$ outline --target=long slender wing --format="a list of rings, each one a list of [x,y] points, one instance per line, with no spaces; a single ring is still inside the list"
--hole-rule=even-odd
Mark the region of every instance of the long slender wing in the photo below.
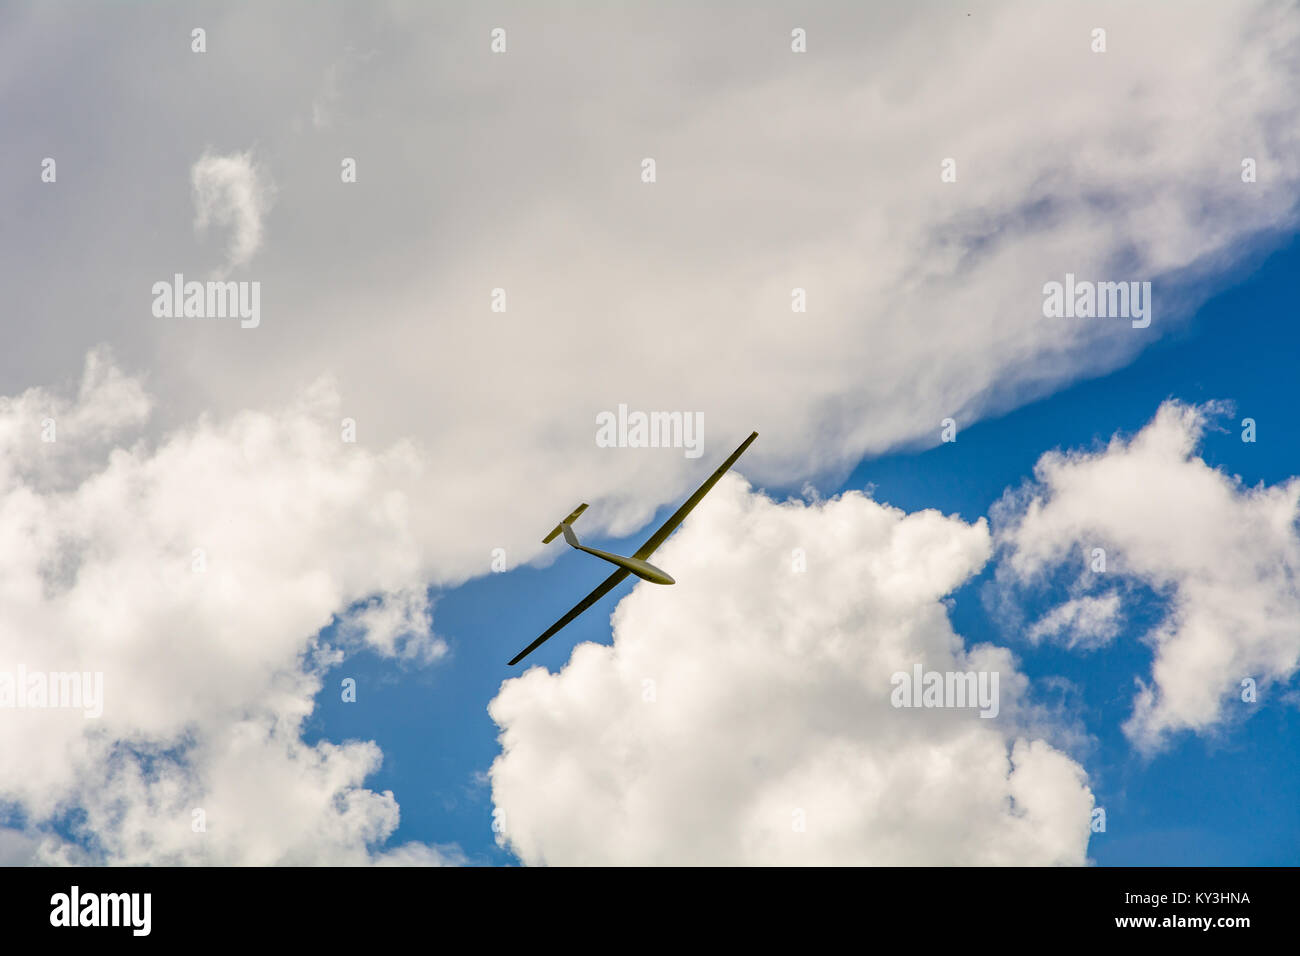
[[[633,557],[644,560],[663,543],[714,485],[734,464],[759,434],[755,430],[732,454],[666,522],[636,551]]]
[[[510,665],[516,664],[595,603],[631,573],[627,569],[619,568],[606,579],[581,601],[510,661]]]
[[[643,560],[662,544],[728,469],[729,470],[758,435],[755,430],[669,519],[659,528],[632,557]],[[621,567],[607,578],[580,602],[509,662],[513,666],[590,607],[631,573]]]

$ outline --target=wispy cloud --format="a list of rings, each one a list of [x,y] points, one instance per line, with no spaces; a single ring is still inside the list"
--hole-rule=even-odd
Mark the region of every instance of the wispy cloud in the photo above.
[[[203,236],[212,225],[230,230],[225,262],[215,273],[216,278],[223,278],[234,269],[247,264],[261,248],[264,240],[263,220],[273,201],[275,191],[267,173],[254,162],[251,151],[222,156],[206,152],[191,168],[191,178],[195,215],[194,226],[197,233]]]

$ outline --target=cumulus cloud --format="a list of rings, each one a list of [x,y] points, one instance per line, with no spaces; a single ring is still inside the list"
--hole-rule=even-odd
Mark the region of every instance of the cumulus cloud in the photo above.
[[[156,633],[120,624],[151,612],[173,632],[237,601],[278,668],[317,626],[380,591],[393,596],[359,611],[378,646],[400,655],[438,653],[416,601],[422,584],[483,574],[496,547],[516,566],[539,555],[537,523],[588,499],[590,529],[631,532],[754,427],[765,435],[748,464],[762,480],[794,483],[849,467],[865,453],[936,440],[941,419],[971,420],[1125,361],[1167,329],[1238,258],[1296,224],[1300,136],[1293,107],[1300,25],[1289,5],[1265,1],[1161,7],[1006,1],[947,18],[922,5],[778,5],[743,19],[688,3],[600,12],[503,5],[511,52],[493,57],[477,17],[449,5],[377,6],[300,18],[292,32],[267,29],[269,13],[245,8],[214,11],[209,33],[237,39],[241,65],[212,82],[213,53],[159,85],[157,64],[191,28],[183,10],[18,11],[0,39],[5,62],[34,86],[69,90],[69,109],[15,114],[14,142],[67,142],[79,175],[50,189],[18,170],[0,178],[9,234],[36,237],[0,256],[0,279],[12,314],[32,317],[21,348],[0,353],[0,388],[13,394],[61,375],[69,359],[109,336],[150,378],[155,414],[124,395],[110,408],[141,423],[140,447],[41,446],[25,409],[18,440],[42,450],[9,467],[10,508],[32,503],[60,520],[7,531],[10,546],[40,555],[32,587],[75,596],[29,613],[77,613],[86,632]],[[259,254],[272,189],[268,167],[294,185],[278,196],[277,242],[258,259],[267,291],[260,327],[247,331],[149,316],[148,282],[175,274],[192,226],[229,234],[222,275]],[[625,402],[632,408],[704,412],[707,444],[698,470],[683,469],[681,455],[595,447],[595,415]],[[1157,300],[1150,330],[1119,322],[1043,319],[1040,288],[1068,272],[1092,279],[1152,279]],[[326,370],[370,451],[336,461],[332,438],[279,409]],[[169,559],[205,546],[218,595],[187,594],[172,618],[156,607],[163,534]],[[225,579],[222,547],[248,541],[262,558],[260,582]],[[151,689],[120,729],[172,741],[177,728],[150,715]],[[327,72],[356,35],[380,53],[361,71]],[[72,27],[98,38],[75,64],[49,55]],[[415,499],[379,476],[439,463]],[[313,90],[289,78],[326,76],[316,124],[295,123]],[[230,489],[268,529],[263,538],[238,509],[203,510]],[[251,460],[276,462],[274,494],[244,478]],[[808,54],[788,51],[794,13],[811,17]],[[107,554],[136,576],[83,578]],[[264,443],[304,441],[301,471]],[[367,758],[355,752],[327,781],[356,780]],[[356,154],[359,182],[339,182],[338,157]],[[1111,35],[1106,55],[1088,49],[1100,16]],[[258,143],[257,153],[210,153],[208,143]],[[639,182],[644,156],[658,159],[658,182]],[[1257,161],[1258,182],[1241,183],[1239,162]],[[955,158],[958,181],[940,183],[940,162]],[[508,292],[508,312],[488,310],[495,287]],[[808,291],[808,312],[790,311],[794,287]],[[157,525],[131,509],[138,499],[157,509]],[[74,405],[91,432],[99,405]],[[72,794],[53,770],[44,794]],[[346,125],[346,151],[321,150]],[[298,527],[314,529],[312,551],[298,546]],[[290,607],[272,584],[285,573]],[[164,126],[171,149],[146,135]]]
[[[1130,440],[1116,436],[1103,451],[1048,453],[1037,462],[1033,484],[1007,496],[994,513],[1007,581],[1016,586],[1038,587],[1057,569],[1076,570],[1075,586],[1097,586],[1111,575],[1135,580],[1167,597],[1168,612],[1144,638],[1155,651],[1149,683],[1141,681],[1125,731],[1142,750],[1156,750],[1177,731],[1209,732],[1234,715],[1226,708],[1249,676],[1265,687],[1288,681],[1300,663],[1300,588],[1296,587],[1300,569],[1300,477],[1272,486],[1245,487],[1239,478],[1210,467],[1196,453],[1205,428],[1222,406],[1162,403],[1153,420]],[[1110,604],[1093,605],[1089,626],[1096,634],[1110,628]],[[1094,548],[1106,549],[1106,574],[1095,573],[1088,558]],[[1079,621],[1078,604],[1059,616]]]
[[[248,152],[218,155],[207,152],[191,167],[191,179],[195,214],[194,225],[197,232],[202,235],[213,224],[230,230],[225,262],[216,274],[220,279],[236,268],[248,264],[263,244],[263,220],[272,200],[274,189],[265,171],[254,163],[252,153]]]
[[[1027,684],[1007,649],[986,645],[968,648],[951,628],[943,598],[984,566],[991,546],[987,526],[927,511],[907,515],[854,492],[816,504],[776,503],[728,476],[655,557],[680,583],[669,589],[640,584],[613,611],[613,646],[582,644],[556,675],[537,667],[503,684],[489,711],[500,728],[501,752],[489,772],[504,842],[527,864],[1083,864],[1093,798],[1080,765],[1035,732]],[[928,671],[998,671],[1002,698],[999,717],[986,720],[970,709],[904,709],[891,706],[892,675],[918,664]]]
[[[73,672],[103,674],[102,716],[87,720],[83,708],[22,707],[11,693],[0,713],[0,805],[23,826],[0,840],[6,858],[26,849],[41,862],[182,863],[345,863],[454,859],[454,853],[434,847],[382,848],[400,820],[393,793],[366,790],[363,780],[380,765],[381,753],[373,742],[305,744],[301,733],[327,669],[342,658],[342,646],[369,646],[380,654],[428,661],[446,650],[429,629],[425,560],[405,517],[410,482],[420,477],[409,448],[374,452],[340,441],[338,397],[325,382],[275,414],[249,412],[227,420],[204,419],[155,443],[131,439],[150,403],[139,382],[124,377],[103,352],[90,356],[75,400],[36,388],[0,404],[0,597],[6,610],[0,625],[0,670],[7,674]],[[64,453],[64,445],[75,447],[82,473],[74,482],[41,458]],[[343,608],[358,608],[341,621],[339,647],[321,643],[316,636]],[[34,441],[50,408],[61,423],[53,442]],[[195,811],[201,810],[206,829],[194,831]],[[58,834],[62,823],[74,834],[71,844]]]

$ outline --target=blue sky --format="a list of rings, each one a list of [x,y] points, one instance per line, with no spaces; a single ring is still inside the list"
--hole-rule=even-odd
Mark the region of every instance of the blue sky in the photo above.
[[[649,5],[417,2],[321,6],[283,0],[259,5],[7,5],[0,9],[0,58],[16,81],[0,92],[0,264],[9,348],[0,351],[0,705],[10,671],[103,674],[101,716],[17,704],[0,719],[0,863],[216,864],[509,863],[1254,863],[1298,859],[1293,738],[1300,620],[1294,277],[1300,264],[1300,15],[1278,0],[1144,4],[988,0],[979,6],[771,0],[743,14],[686,0]],[[592,504],[576,530],[594,546],[628,552],[752,429],[759,439],[728,476],[656,555],[677,586],[623,585],[513,670],[504,663],[607,574],[604,564],[540,538],[581,500]],[[890,706],[890,676],[921,662],[940,671],[1003,675],[1000,717]],[[1067,276],[1153,284],[1154,323],[1045,317],[1042,287]],[[620,407],[703,417],[703,456],[593,442],[594,417]],[[1229,693],[1241,670],[1260,675],[1263,697],[1248,709]],[[180,275],[204,292],[177,309],[154,293]],[[1105,576],[1074,562],[1100,539],[1113,553]],[[493,805],[509,817],[506,852],[493,839]],[[1093,802],[1107,811],[1106,833],[1086,834]],[[228,313],[225,281],[257,316]],[[944,417],[957,418],[957,442],[938,443]],[[1257,421],[1258,441],[1239,441],[1242,417]],[[357,702],[339,700],[344,677],[358,681]]]
[[[1084,448],[1142,428],[1164,399],[1233,401],[1238,414],[1207,434],[1201,451],[1208,464],[1240,476],[1246,485],[1276,483],[1300,471],[1300,419],[1292,412],[1300,396],[1300,333],[1294,301],[1294,277],[1300,274],[1300,241],[1294,241],[1215,295],[1181,328],[1150,346],[1131,365],[961,431],[955,443],[863,460],[840,486],[817,489],[823,497],[873,484],[876,499],[910,511],[932,508],[973,520],[1030,475],[1037,457],[1051,448]],[[1162,611],[1158,598],[1148,590],[1115,644],[1085,655],[1046,646],[1035,648],[998,625],[980,597],[994,572],[992,564],[955,593],[954,629],[970,643],[990,641],[1013,647],[1043,700],[1060,700],[1095,740],[1080,757],[1107,818],[1107,830],[1091,837],[1088,855],[1099,865],[1294,865],[1300,856],[1300,707],[1280,701],[1281,689],[1259,703],[1253,716],[1213,739],[1184,732],[1152,759],[1138,754],[1119,728],[1132,709],[1133,678],[1149,672],[1152,654],[1138,638]],[[395,839],[458,844],[473,863],[511,863],[515,858],[493,842],[490,790],[481,778],[498,752],[495,727],[485,708],[502,680],[516,675],[504,662],[606,574],[603,565],[566,552],[546,569],[526,567],[481,577],[437,596],[435,630],[450,640],[451,658],[430,668],[396,668],[392,662],[365,652],[335,669],[321,693],[305,739],[375,739],[384,747],[384,767],[367,783],[375,790],[392,789],[403,811]],[[537,651],[529,662],[557,670],[580,641],[610,642],[609,613],[627,591],[622,587]],[[340,703],[338,680],[355,676],[360,690],[357,704]],[[640,532],[622,540],[596,541],[598,546],[628,554],[645,535]],[[1237,422],[1248,415],[1259,423],[1258,441],[1242,443]],[[1067,695],[1038,683],[1056,676],[1074,685]],[[766,488],[775,497],[799,493],[799,487]]]

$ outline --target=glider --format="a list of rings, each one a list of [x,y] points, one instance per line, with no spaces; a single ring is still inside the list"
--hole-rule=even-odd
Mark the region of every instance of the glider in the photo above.
[[[570,546],[616,565],[618,569],[540,636],[513,658],[508,664],[515,665],[548,639],[576,618],[631,574],[655,584],[670,585],[676,582],[669,574],[645,560],[665,541],[714,485],[734,464],[759,434],[754,431],[727,459],[650,537],[631,557],[621,556],[582,545],[570,525],[589,507],[586,503],[581,504],[555,527],[542,541],[547,544],[562,534]]]

